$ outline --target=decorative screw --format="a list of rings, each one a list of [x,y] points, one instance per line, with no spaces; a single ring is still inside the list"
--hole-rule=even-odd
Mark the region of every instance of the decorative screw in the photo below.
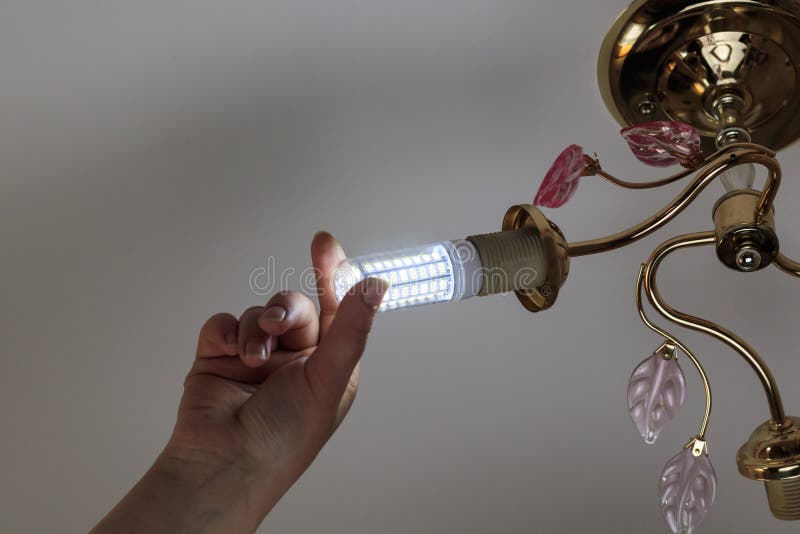
[[[650,116],[654,114],[657,110],[657,105],[654,99],[648,96],[643,99],[639,105],[639,111],[642,115],[646,116]]]
[[[739,250],[736,255],[736,263],[739,269],[744,272],[751,272],[757,270],[760,266],[762,261],[762,257],[759,251],[752,247],[746,246]]]

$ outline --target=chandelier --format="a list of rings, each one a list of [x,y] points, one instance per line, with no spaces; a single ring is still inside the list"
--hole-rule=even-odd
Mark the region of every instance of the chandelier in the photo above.
[[[670,331],[658,325],[646,314],[643,296],[663,318],[679,326],[706,334],[726,344],[750,365],[764,389],[770,418],[758,426],[736,456],[740,474],[764,483],[771,512],[782,520],[800,520],[800,418],[786,416],[775,378],[762,357],[741,337],[714,322],[677,310],[664,299],[657,285],[658,268],[673,252],[687,248],[714,249],[721,264],[744,274],[774,266],[784,273],[800,277],[800,263],[781,254],[773,207],[781,181],[781,169],[774,152],[800,137],[800,0],[635,0],[613,25],[601,48],[598,71],[600,88],[606,105],[622,128],[621,134],[638,160],[652,167],[680,167],[676,174],[651,182],[621,180],[605,170],[597,156],[588,156],[577,144],[565,148],[550,169],[532,203],[515,205],[506,212],[500,232],[347,260],[335,271],[334,286],[340,297],[359,280],[374,275],[392,282],[381,306],[382,311],[512,292],[531,313],[552,308],[567,277],[571,259],[618,249],[646,237],[674,219],[713,182],[721,182],[726,192],[713,206],[713,229],[676,236],[659,245],[640,267],[635,288],[635,302],[642,322],[661,339],[653,353],[633,370],[627,390],[628,409],[636,429],[646,443],[653,444],[684,402],[686,389],[681,359],[697,369],[704,388],[706,408],[697,431],[664,466],[659,481],[659,505],[670,529],[676,533],[692,533],[715,501],[717,479],[708,454],[707,431],[713,407],[709,379],[698,357]],[[622,189],[649,189],[685,181],[685,187],[664,208],[638,224],[613,235],[571,243],[539,207],[554,209],[571,200],[582,177],[599,177]],[[754,188],[760,173],[764,186]]]

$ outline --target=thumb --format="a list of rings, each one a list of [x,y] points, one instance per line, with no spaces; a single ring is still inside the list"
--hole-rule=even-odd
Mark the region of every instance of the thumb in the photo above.
[[[339,305],[328,332],[321,340],[317,349],[307,362],[307,370],[311,386],[318,399],[337,404],[345,391],[351,376],[364,350],[375,314],[389,285],[388,281],[377,278],[368,278],[355,285],[346,295]]]

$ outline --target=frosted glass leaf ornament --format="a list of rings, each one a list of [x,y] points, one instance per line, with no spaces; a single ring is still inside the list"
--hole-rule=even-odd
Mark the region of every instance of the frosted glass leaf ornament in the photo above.
[[[715,501],[717,485],[716,474],[705,450],[699,453],[690,446],[667,462],[661,475],[659,486],[659,500],[662,513],[673,534],[692,534],[703,519]]]
[[[702,156],[699,131],[693,126],[681,122],[663,121],[658,121],[632,126],[621,130],[621,134],[628,144],[636,158],[647,165],[655,167],[666,167],[681,164],[687,164],[693,160]]]
[[[675,352],[663,347],[638,365],[630,377],[627,394],[629,412],[632,420],[646,444],[653,444],[666,426],[674,417],[677,411],[684,404],[686,393],[686,386],[684,374],[677,360]]]
[[[533,206],[543,206],[551,208],[557,208],[563,206],[574,194],[579,184],[580,178],[589,174],[587,168],[587,160],[582,148],[577,145],[570,145],[557,158],[546,175],[534,199]]]

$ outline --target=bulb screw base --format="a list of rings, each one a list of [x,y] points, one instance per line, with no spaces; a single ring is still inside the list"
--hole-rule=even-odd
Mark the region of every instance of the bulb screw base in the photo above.
[[[476,248],[480,256],[482,266],[481,275],[481,290],[477,296],[485,296],[506,293],[518,290],[535,290],[545,284],[547,275],[547,257],[542,240],[536,232],[525,228],[521,229],[468,237],[468,239]]]
[[[800,477],[765,482],[767,496],[771,512],[778,519],[789,521],[795,521],[800,520]]]
[[[543,311],[553,306],[569,272],[569,256],[567,252],[567,243],[559,228],[545,217],[540,210],[529,204],[522,204],[509,208],[503,220],[502,232],[488,236],[476,236],[468,238],[477,248],[482,259],[484,271],[493,279],[492,271],[503,273],[507,284],[500,284],[484,279],[484,286],[481,295],[514,290],[522,305],[531,312]],[[544,275],[534,278],[525,275],[526,271],[532,267]]]

